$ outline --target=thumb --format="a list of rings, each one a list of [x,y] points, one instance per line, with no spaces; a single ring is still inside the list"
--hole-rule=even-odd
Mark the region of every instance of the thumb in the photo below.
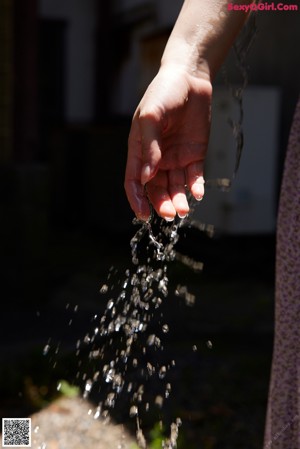
[[[161,150],[161,120],[157,117],[149,116],[145,117],[141,118],[140,116],[140,124],[142,140],[142,159],[141,180],[141,184],[144,185],[152,179],[155,175],[158,169],[159,163],[162,157]]]

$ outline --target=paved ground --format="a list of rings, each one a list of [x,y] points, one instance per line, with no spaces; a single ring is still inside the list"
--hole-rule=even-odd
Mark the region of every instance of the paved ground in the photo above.
[[[31,449],[81,449],[85,448],[94,449],[128,449],[133,448],[134,438],[128,434],[122,425],[117,425],[112,423],[93,419],[94,405],[79,398],[65,398],[56,401],[40,412],[32,415],[31,420],[32,431],[31,444]],[[21,449],[26,449],[26,447],[21,447]]]

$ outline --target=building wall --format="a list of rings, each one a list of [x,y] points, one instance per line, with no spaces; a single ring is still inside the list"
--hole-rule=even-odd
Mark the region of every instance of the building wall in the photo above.
[[[97,10],[97,0],[39,0],[39,17],[45,19],[64,20],[67,22],[66,39],[66,73],[65,78],[66,94],[65,103],[66,118],[67,122],[90,122],[94,116],[95,67],[96,38]]]
[[[213,115],[209,148],[205,163],[206,192],[203,201],[196,205],[193,217],[200,222],[213,225],[219,234],[272,234],[275,230],[275,224],[277,195],[276,190],[279,141],[279,113],[281,101],[279,89],[269,87],[256,87],[250,86],[244,93],[243,109],[244,117],[243,123],[244,145],[239,167],[235,176],[233,176],[236,160],[236,143],[231,127],[228,122],[228,118],[235,119],[238,115],[238,107],[227,88],[221,87],[216,87],[213,99],[212,111]],[[216,180],[225,179],[231,182],[231,190],[216,188]]]
[[[131,115],[135,108],[141,96],[149,83],[155,75],[158,69],[162,53],[172,27],[180,10],[182,0],[154,0],[150,1],[140,0],[115,0],[113,10],[120,23],[125,23],[134,18],[131,24],[131,43],[129,51],[129,56],[123,64],[113,90],[112,95],[112,110],[114,114]],[[149,51],[150,45],[152,48],[152,55]]]

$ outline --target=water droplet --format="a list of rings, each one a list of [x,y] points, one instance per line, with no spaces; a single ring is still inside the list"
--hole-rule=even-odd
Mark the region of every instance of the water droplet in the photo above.
[[[47,344],[43,349],[43,354],[44,356],[47,355],[50,349],[50,345]]]
[[[161,342],[160,338],[156,336],[155,339],[155,346],[160,347],[161,346]]]
[[[166,366],[162,366],[159,371],[159,378],[162,379],[166,376],[167,371]]]
[[[137,275],[138,274],[133,274],[131,278],[131,285],[134,286],[138,285],[140,282],[139,283],[139,279]]]
[[[85,385],[85,391],[89,393],[91,391],[93,384],[94,383],[90,380],[87,380],[86,384]]]
[[[210,349],[212,349],[213,345],[211,341],[209,339],[206,343],[207,347]]]
[[[180,417],[177,417],[176,419],[176,423],[179,428],[182,424],[182,421]]]
[[[108,308],[109,310],[112,309],[113,305],[114,307],[114,302],[111,298],[108,302],[107,306],[107,310]]]
[[[89,355],[91,359],[96,359],[100,357],[100,351],[98,350],[94,350],[96,351],[91,351]]]
[[[91,343],[90,342],[91,340],[88,334],[84,337],[84,340],[83,340],[85,344]]]
[[[130,407],[129,415],[130,417],[134,417],[138,415],[138,407],[134,405]]]
[[[99,418],[101,414],[101,408],[99,407],[98,406],[95,412],[94,417],[95,420]]]
[[[137,442],[140,449],[146,449],[147,447],[146,441],[142,431],[141,429],[138,429],[136,433]]]
[[[154,345],[156,336],[153,334],[149,335],[149,336],[147,340],[147,344],[150,346]]]
[[[101,294],[103,294],[107,293],[108,289],[108,285],[107,284],[103,284],[100,289],[101,290],[99,290]]]
[[[163,296],[167,297],[168,295],[167,283],[167,279],[164,277],[163,279],[159,281],[159,283],[158,287],[159,291],[163,294]]]
[[[169,397],[171,390],[171,384],[169,383],[166,384],[165,397],[167,398]]]
[[[170,441],[172,446],[170,446],[175,448],[177,446],[178,432],[178,427],[177,423],[173,423],[171,424],[171,428]]]
[[[113,408],[115,404],[115,393],[109,393],[106,399],[105,403],[109,408]]]
[[[147,368],[150,376],[154,374],[155,370],[155,366],[154,368],[153,366],[149,361],[147,364]]]
[[[155,403],[160,409],[163,405],[163,401],[164,401],[162,396],[161,395],[157,395],[155,399]]]
[[[166,324],[165,323],[162,327],[163,334],[164,333],[168,333],[169,331],[169,326]]]
[[[145,293],[144,298],[145,301],[149,301],[149,300],[153,295],[153,289],[149,288],[147,292]]]
[[[113,382],[112,381],[114,377],[115,371],[114,369],[109,369],[105,377],[106,384],[107,383]]]

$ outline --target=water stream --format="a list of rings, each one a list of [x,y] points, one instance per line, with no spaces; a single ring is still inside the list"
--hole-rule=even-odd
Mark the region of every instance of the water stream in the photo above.
[[[95,410],[95,418],[101,417],[106,419],[118,400],[127,408],[129,416],[136,421],[136,436],[139,447],[143,449],[147,447],[142,425],[142,416],[154,409],[162,409],[165,401],[169,398],[172,388],[168,374],[176,362],[167,358],[164,352],[164,343],[169,330],[169,325],[164,318],[161,308],[169,293],[168,265],[176,258],[175,246],[179,237],[178,230],[186,220],[179,220],[170,224],[155,217],[151,222],[142,223],[135,220],[138,230],[130,241],[132,260],[132,265],[121,275],[112,269],[108,276],[107,282],[101,286],[100,293],[107,298],[106,310],[100,320],[96,320],[95,327],[83,340],[78,342],[78,349],[82,346],[88,346],[90,359],[94,364],[93,377],[86,379],[86,372],[78,374],[85,382],[84,397],[88,398],[94,389],[103,397]],[[163,448],[168,449],[175,448],[180,422],[180,417],[176,417],[170,426],[170,434],[163,444]],[[176,293],[191,301],[187,287],[179,286]],[[188,258],[183,262],[199,270],[198,262]],[[118,279],[117,283],[111,279],[117,275]],[[156,235],[154,229],[158,229]]]
[[[137,443],[141,449],[146,449],[147,443],[143,430],[144,415],[158,409],[163,421],[163,406],[172,393],[172,386],[169,375],[176,364],[176,360],[170,359],[164,352],[164,346],[169,330],[167,319],[162,312],[162,305],[169,295],[169,266],[172,261],[177,260],[197,272],[202,270],[204,264],[185,255],[179,254],[174,250],[179,238],[179,229],[184,226],[193,227],[212,236],[214,226],[196,222],[191,218],[177,219],[171,224],[153,216],[149,222],[145,223],[133,220],[137,229],[130,242],[132,263],[124,272],[120,273],[113,267],[109,270],[106,282],[100,287],[100,293],[106,301],[106,307],[102,317],[94,316],[90,331],[81,339],[77,341],[76,352],[78,359],[78,370],[76,382],[84,385],[83,398],[100,397],[93,413],[95,419],[109,420],[111,410],[120,406],[135,423]],[[234,177],[239,165],[243,144],[243,115],[242,94],[248,82],[246,59],[256,33],[255,22],[251,18],[250,29],[236,46],[236,54],[238,69],[242,76],[241,87],[230,88],[239,108],[238,120],[229,119],[236,144],[236,160],[233,172]],[[163,449],[176,449],[181,418],[175,415],[170,425],[168,434],[162,444]],[[196,298],[186,285],[176,285],[175,295],[183,297],[188,305],[192,305]],[[231,183],[231,179],[208,180],[205,186],[229,190]],[[88,366],[82,363],[82,354],[87,354]],[[44,355],[48,354],[50,346],[49,341],[44,349]],[[230,86],[226,72],[225,83]],[[194,203],[190,200],[192,207]]]

